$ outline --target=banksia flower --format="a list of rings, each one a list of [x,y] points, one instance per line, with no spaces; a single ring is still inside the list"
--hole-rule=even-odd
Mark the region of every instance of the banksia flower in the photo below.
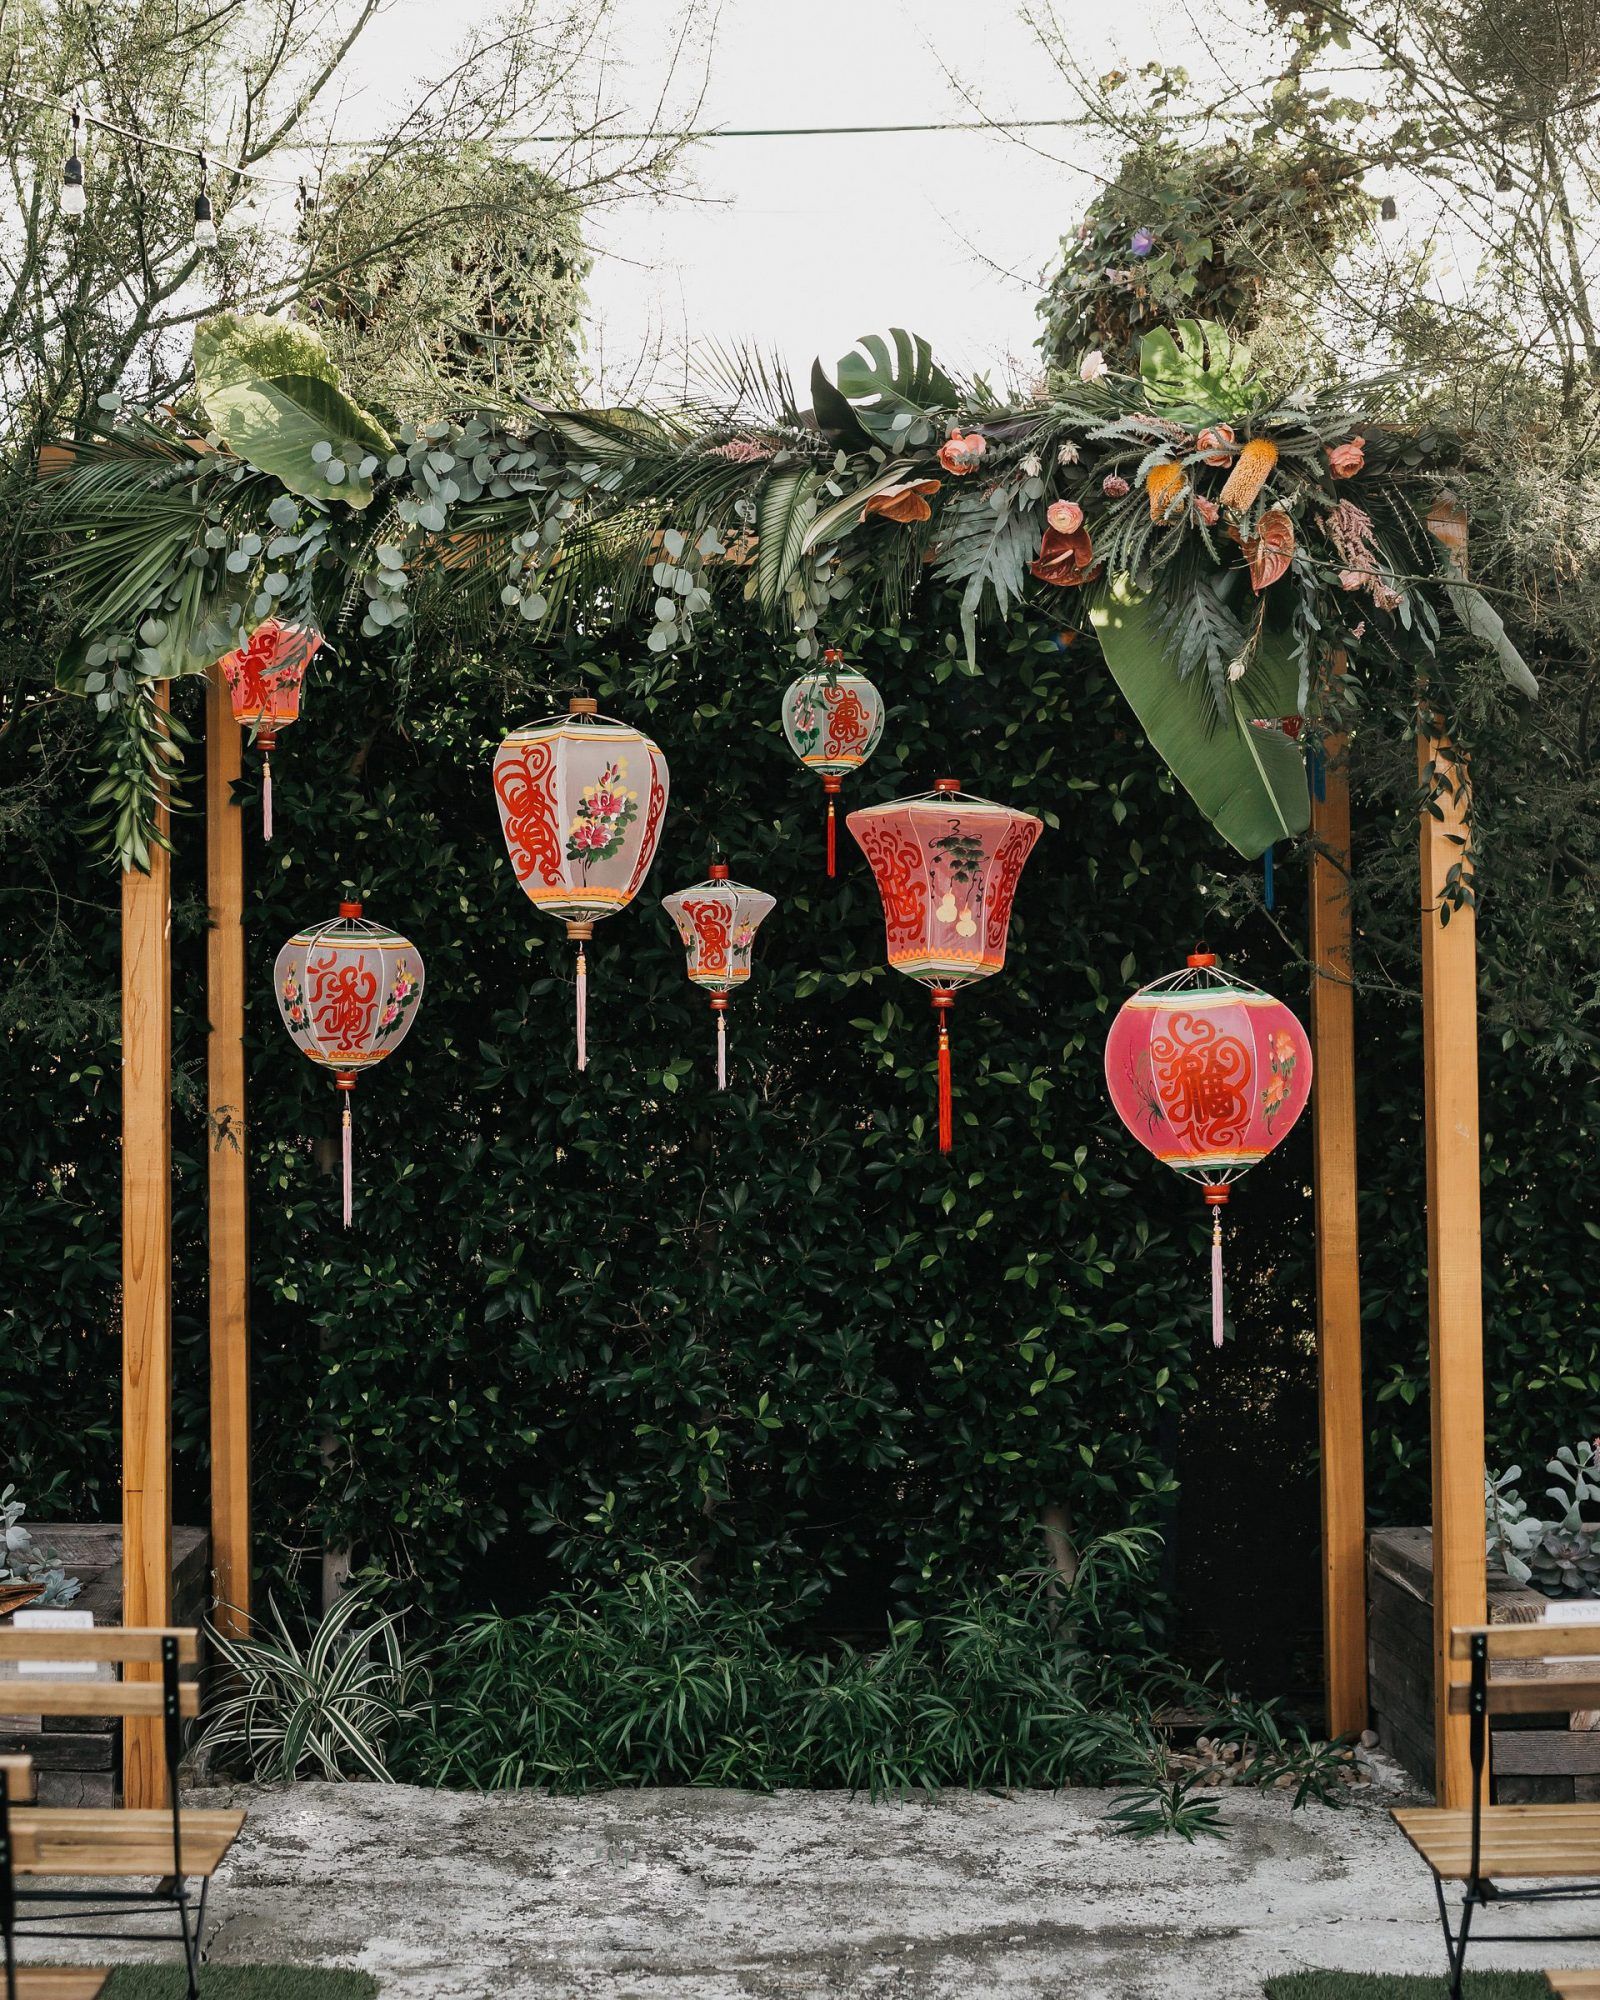
[[[1219,496],[1222,505],[1241,512],[1248,508],[1257,497],[1278,460],[1278,449],[1270,439],[1256,437],[1245,444]]]
[[[1165,521],[1178,508],[1187,489],[1187,482],[1180,467],[1171,463],[1159,463],[1151,467],[1146,477],[1146,485],[1152,521]]]

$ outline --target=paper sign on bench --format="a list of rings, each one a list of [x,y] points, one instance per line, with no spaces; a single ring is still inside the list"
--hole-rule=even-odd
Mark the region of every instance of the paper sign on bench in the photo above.
[[[13,1615],[12,1624],[16,1629],[37,1630],[75,1630],[93,1629],[96,1617],[92,1611],[63,1609],[23,1609]],[[18,1663],[21,1673],[30,1678],[95,1678],[99,1673],[101,1664],[94,1661],[30,1661]]]

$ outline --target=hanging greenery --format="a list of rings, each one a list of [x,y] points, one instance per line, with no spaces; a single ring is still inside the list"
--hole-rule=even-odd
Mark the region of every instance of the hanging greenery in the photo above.
[[[1455,617],[1526,693],[1536,686],[1491,608],[1466,580],[1447,480],[1461,443],[1386,420],[1383,384],[1330,396],[1279,388],[1252,373],[1248,351],[1216,325],[1194,321],[1144,335],[1135,376],[1084,355],[1077,381],[1044,400],[1005,402],[982,381],[960,385],[937,365],[926,341],[900,330],[863,339],[830,376],[815,363],[806,408],[780,368],[736,361],[714,393],[674,410],[478,410],[392,430],[349,396],[314,332],[277,320],[229,316],[197,330],[193,404],[126,419],[112,411],[97,435],[73,442],[65,470],[41,481],[37,528],[54,540],[53,571],[80,639],[64,667],[65,684],[92,697],[106,718],[99,797],[122,865],[140,865],[154,836],[155,786],[178,750],[150,750],[152,679],[201,671],[267,616],[394,637],[399,659],[423,637],[459,632],[486,646],[510,623],[593,630],[648,614],[651,652],[687,646],[717,593],[739,592],[810,661],[831,624],[866,616],[893,623],[930,571],[953,603],[969,664],[980,632],[1028,602],[1060,624],[1063,644],[1094,638],[1153,745],[1227,841],[1251,857],[1309,823],[1305,761],[1283,720],[1322,714],[1317,664],[1335,647],[1362,673],[1399,668],[1409,687],[1434,656],[1442,617]]]

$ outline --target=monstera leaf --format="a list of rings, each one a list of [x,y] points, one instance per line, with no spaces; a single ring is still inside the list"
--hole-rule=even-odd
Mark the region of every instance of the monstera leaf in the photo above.
[[[875,334],[862,337],[855,348],[836,364],[836,388],[815,363],[812,380],[815,413],[822,428],[836,435],[845,432],[847,425],[861,429],[868,441],[903,446],[914,427],[932,411],[954,408],[961,398],[955,383],[935,364],[930,344],[922,337],[894,327],[887,338]]]
[[[1218,832],[1243,855],[1254,859],[1275,842],[1304,832],[1310,821],[1310,803],[1303,755],[1279,729],[1256,726],[1255,718],[1276,719],[1296,711],[1300,674],[1286,639],[1266,633],[1250,671],[1233,689],[1234,715],[1220,716],[1203,673],[1179,677],[1163,640],[1154,606],[1123,581],[1099,593],[1090,615],[1109,668],[1152,745]]]
[[[1149,404],[1193,428],[1214,420],[1244,413],[1253,403],[1249,383],[1249,349],[1242,343],[1236,343],[1223,327],[1212,321],[1183,320],[1171,331],[1159,327],[1143,337],[1140,344],[1140,378]]]
[[[194,339],[196,386],[208,420],[232,452],[300,496],[365,508],[372,496],[371,475],[395,447],[379,423],[343,392],[335,366],[317,336],[306,328],[260,315],[222,315],[199,323]]]

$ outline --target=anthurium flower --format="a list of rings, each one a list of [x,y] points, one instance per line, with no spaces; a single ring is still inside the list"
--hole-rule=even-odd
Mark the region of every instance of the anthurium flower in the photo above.
[[[1083,527],[1084,515],[1081,505],[1068,500],[1059,500],[1048,508],[1046,517],[1049,527],[1064,535],[1070,536]]]
[[[975,432],[966,435],[954,434],[940,447],[937,455],[940,464],[948,472],[957,476],[969,473],[976,468],[986,449],[986,440],[981,433]]]
[[[1219,424],[1202,429],[1199,433],[1196,442],[1206,464],[1219,467],[1231,465],[1233,459],[1236,434],[1231,425]]]
[[[910,480],[889,486],[870,496],[864,505],[859,519],[864,522],[869,515],[876,514],[901,524],[912,524],[930,519],[932,511],[925,496],[937,493],[940,489],[940,482],[931,480]]]
[[[1087,383],[1101,380],[1109,374],[1109,366],[1101,350],[1093,349],[1084,356],[1080,364],[1080,379]]]
[[[1265,511],[1257,524],[1256,533],[1240,543],[1248,563],[1253,591],[1260,594],[1281,578],[1288,570],[1295,545],[1293,522],[1284,510],[1274,508]]]
[[[1364,467],[1364,436],[1355,436],[1345,442],[1327,449],[1326,454],[1330,474],[1337,479],[1345,479],[1357,475]]]
[[[1045,528],[1038,556],[1030,566],[1031,575],[1046,583],[1065,588],[1081,586],[1099,574],[1098,566],[1094,562],[1091,539],[1087,528],[1080,525],[1074,532],[1064,532],[1049,526]]]

